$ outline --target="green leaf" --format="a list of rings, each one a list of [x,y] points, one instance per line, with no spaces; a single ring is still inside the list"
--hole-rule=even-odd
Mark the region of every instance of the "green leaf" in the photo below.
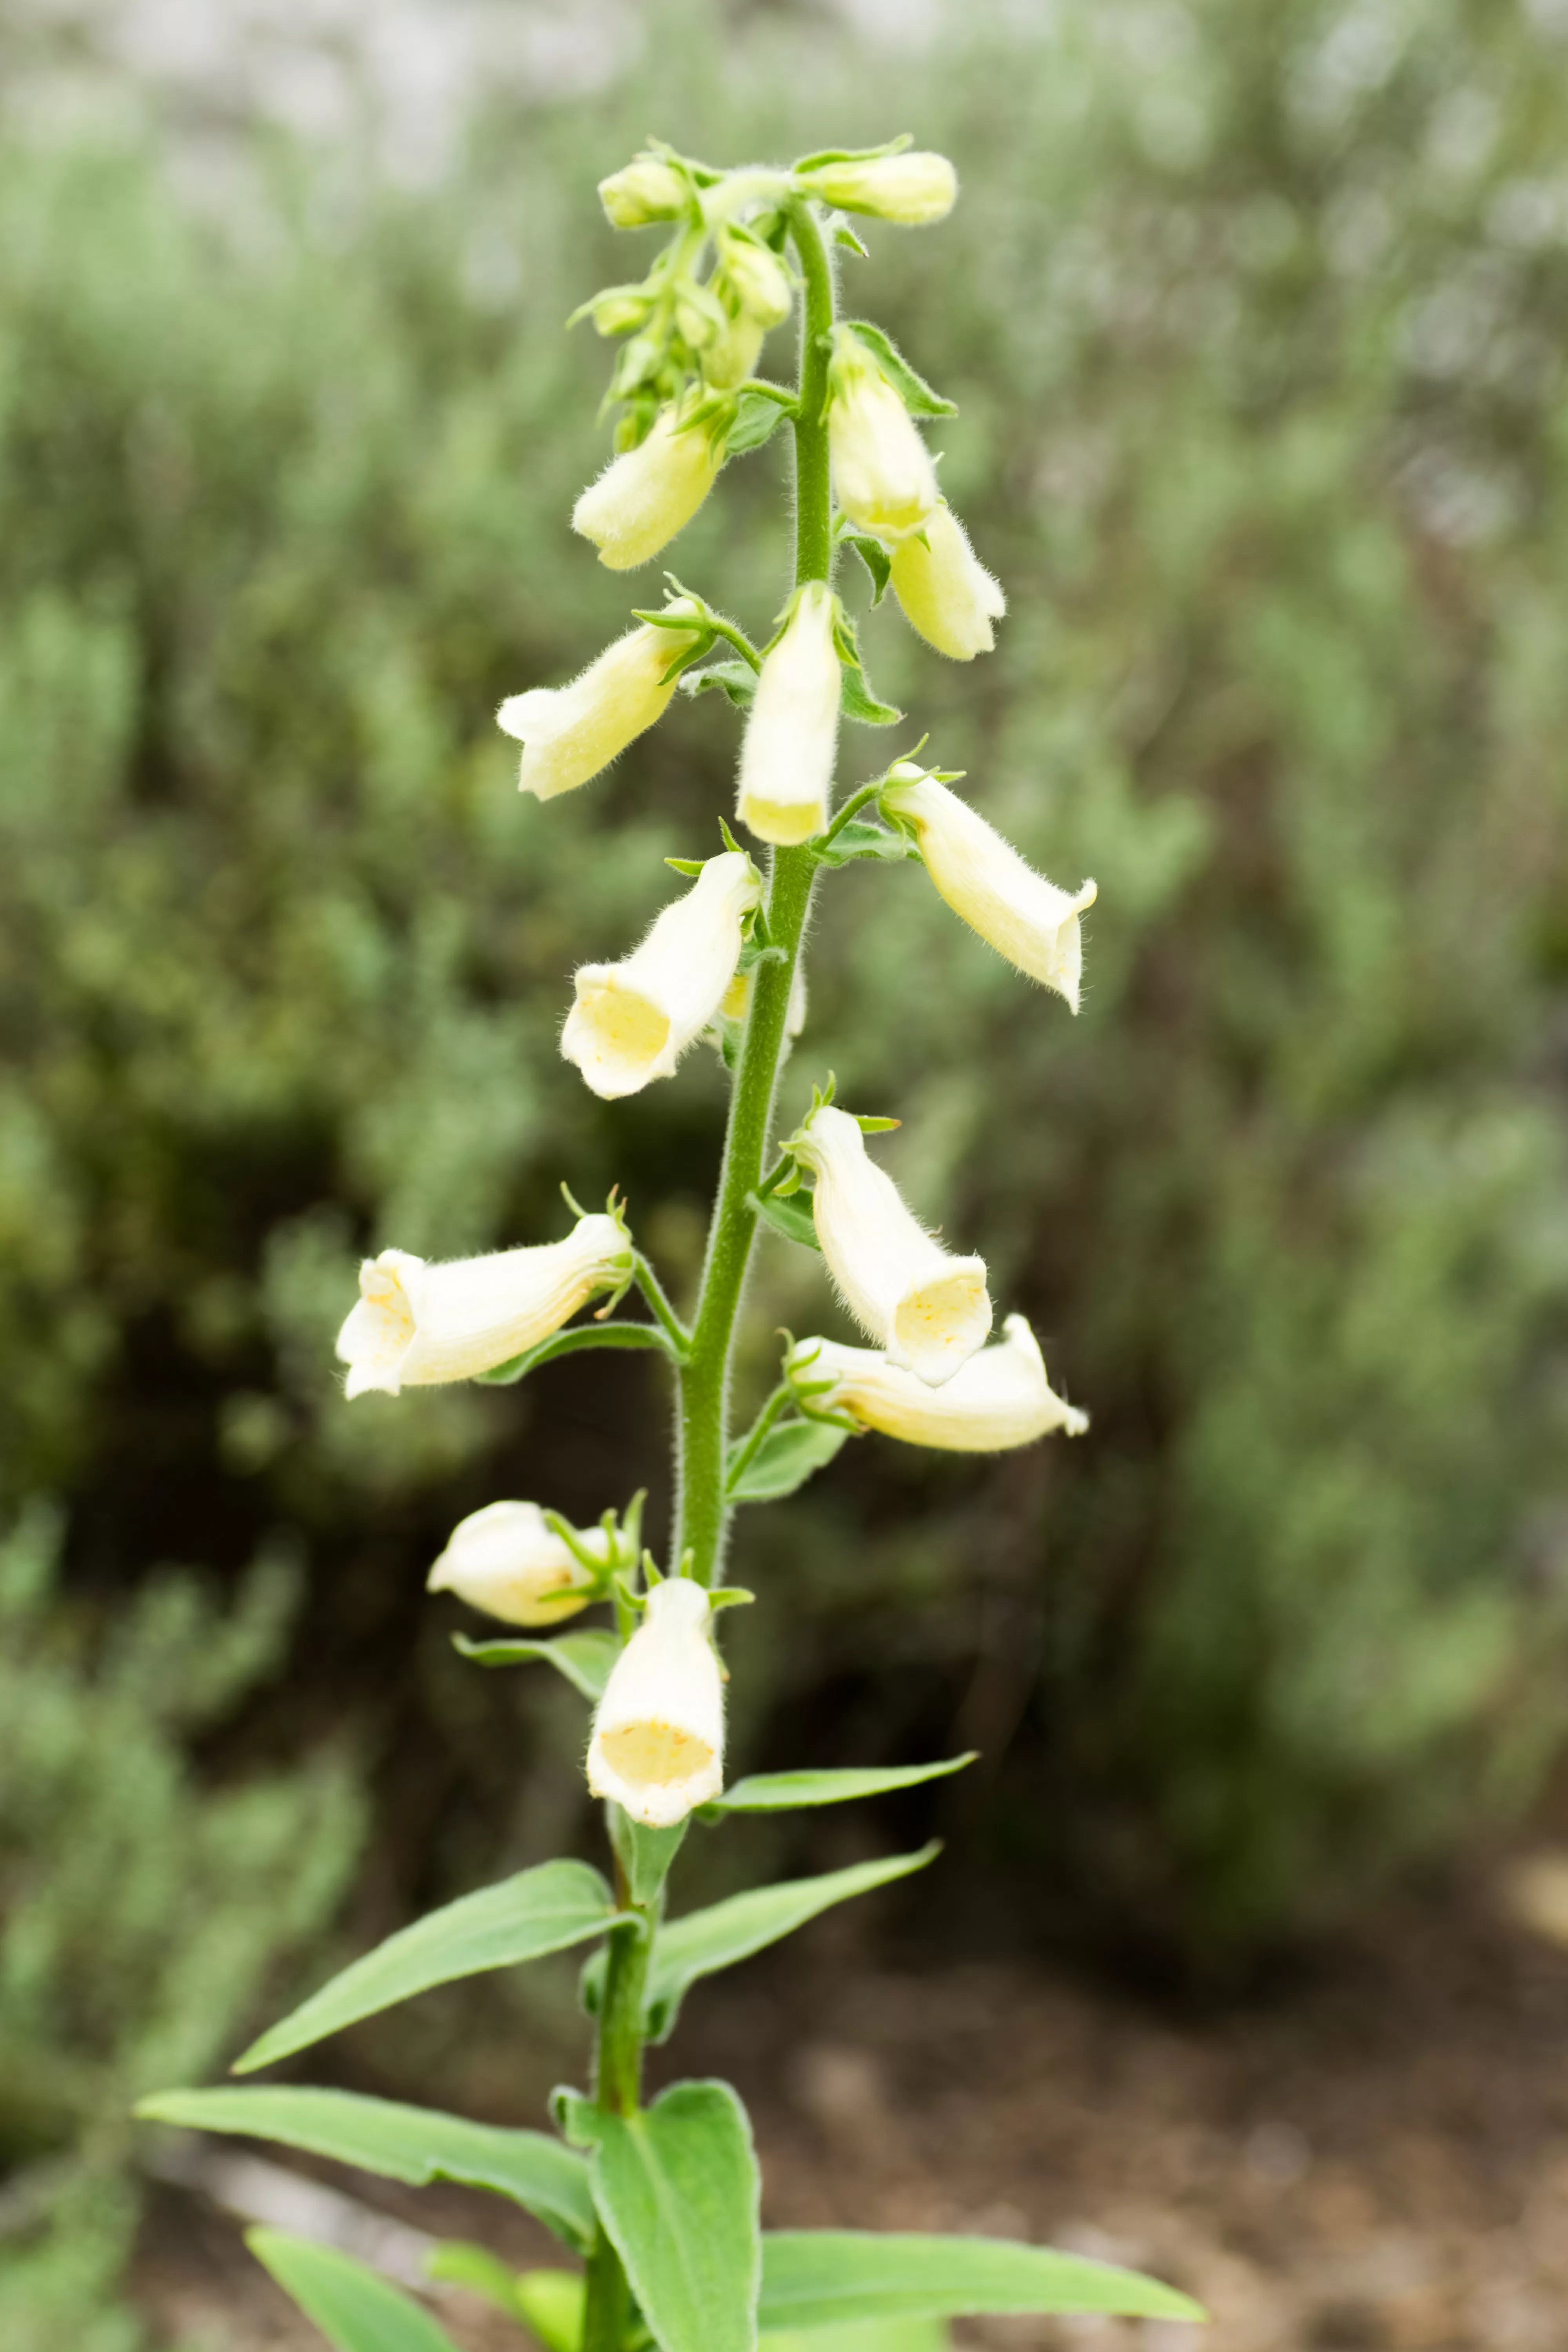
[[[558,1860],[528,1870],[495,1886],[472,1894],[417,1921],[353,1964],[259,2039],[236,2062],[236,2073],[249,2073],[434,1986],[490,1969],[518,1964],[603,1934],[616,1916],[607,1885],[596,1871],[578,1861]]]
[[[1206,2315],[1190,2298],[1143,2276],[1084,2258],[1002,2240],[902,2233],[880,2234],[847,2231],[790,2231],[764,2236],[761,2323],[766,2328],[806,2328],[859,2320],[1027,2312],[1114,2315],[1198,2321]]]
[[[899,393],[911,415],[946,417],[957,415],[957,406],[936,393],[911,367],[882,329],[868,321],[847,320],[844,325],[876,359],[884,375]]]
[[[941,1849],[937,1841],[914,1853],[856,1865],[826,1874],[751,1890],[663,1926],[657,1935],[646,1998],[649,2035],[658,2040],[668,2038],[685,1992],[692,1982],[748,1958],[841,1902],[871,1891],[926,1866]]]
[[[245,2234],[250,2251],[338,2352],[456,2352],[450,2339],[428,2314],[378,2274],[337,2251],[269,2229],[255,2228]]]
[[[889,828],[863,820],[851,818],[826,846],[811,850],[814,856],[822,865],[834,869],[856,859],[873,857],[890,862],[905,862],[912,858],[919,863],[919,854],[903,835]]]
[[[434,2284],[455,2285],[486,2301],[515,2322],[527,2320],[520,2300],[518,2276],[507,2263],[486,2248],[462,2242],[447,2241],[437,2245],[426,2263],[426,2276]]]
[[[651,1906],[658,1897],[669,1868],[689,1828],[689,1816],[669,1828],[652,1828],[639,1822],[616,1804],[611,1811],[611,1839],[629,1885],[632,1903],[644,1907]]]
[[[478,1642],[460,1634],[453,1636],[454,1646],[468,1658],[486,1667],[502,1667],[542,1660],[552,1665],[585,1697],[595,1703],[600,1697],[620,1648],[614,1635],[606,1631],[588,1629],[558,1635],[547,1641],[521,1639]]]
[[[759,2338],[758,2352],[951,2352],[950,2332],[939,2318],[897,2318],[884,2321],[856,2322],[817,2329],[763,2334]]]
[[[759,2177],[748,2118],[734,2091],[724,2082],[699,2081],[674,2084],[644,2111],[627,2118],[574,2103],[574,2126],[591,2138],[590,2172],[595,2204],[626,2273],[634,2294],[662,2352],[754,2352],[760,2263]]]
[[[898,1768],[847,1768],[792,1770],[744,1779],[700,1809],[704,1815],[735,1812],[766,1812],[833,1804],[900,1790],[953,1774],[975,1760],[979,1751],[969,1751],[955,1758],[932,1764]]]
[[[873,584],[872,608],[879,604],[891,580],[891,558],[878,540],[868,535],[846,532],[843,542],[852,548],[868,572]]]
[[[558,1332],[526,1352],[472,1376],[477,1382],[489,1385],[513,1385],[537,1368],[562,1356],[589,1349],[668,1349],[667,1337],[657,1324],[631,1320],[576,1325]]]
[[[902,152],[912,144],[912,134],[906,132],[881,145],[862,150],[833,150],[818,151],[796,160],[791,166],[792,172],[796,174],[834,163],[872,161]]]
[[[788,404],[753,389],[741,393],[735,420],[726,438],[726,457],[732,457],[748,453],[764,445],[786,416]]]
[[[721,690],[736,708],[748,709],[755,691],[756,674],[746,662],[737,659],[714,662],[703,667],[689,670],[679,679],[681,693],[695,697],[710,690]]]
[[[516,2282],[517,2299],[526,2324],[549,2352],[578,2352],[583,2337],[586,2287],[584,2274],[542,2268],[520,2274]]]
[[[135,2113],[150,2121],[268,2139],[416,2186],[447,2179],[504,2195],[523,2207],[574,2249],[586,2251],[595,2222],[582,2157],[550,2134],[474,2123],[447,2114],[344,2092],[296,2086],[255,2086],[163,2093],[140,2102]]]
[[[834,1459],[849,1434],[847,1430],[825,1422],[800,1421],[786,1423],[770,1429],[748,1465],[727,1492],[727,1498],[733,1503],[773,1501],[787,1496]]]
[[[762,1218],[777,1232],[804,1246],[820,1251],[809,1194],[803,1197],[798,1192],[786,1197],[775,1191],[761,1196],[752,1195],[752,1202]]]
[[[894,707],[879,700],[871,691],[862,665],[858,661],[843,664],[841,670],[841,709],[844,715],[863,723],[881,726],[900,723],[905,714]]]

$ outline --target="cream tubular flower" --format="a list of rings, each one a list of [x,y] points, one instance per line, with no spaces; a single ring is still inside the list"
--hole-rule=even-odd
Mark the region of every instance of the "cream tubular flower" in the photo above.
[[[854,1118],[826,1104],[816,1109],[790,1147],[798,1160],[816,1173],[813,1219],[831,1276],[858,1321],[879,1343],[889,1363],[930,1388],[949,1383],[986,1339],[993,1319],[984,1262],[979,1256],[952,1257],[918,1223],[890,1179],[867,1155],[863,1132]]]
[[[626,571],[647,562],[687,525],[706,498],[724,460],[725,433],[713,417],[695,417],[692,404],[679,411],[672,403],[661,409],[647,436],[635,447],[621,454],[580,497],[572,515],[573,527],[598,548],[602,563],[614,571]]]
[[[1056,1430],[1077,1436],[1088,1429],[1088,1417],[1051,1391],[1037,1343],[1025,1317],[1016,1314],[1005,1318],[1003,1339],[974,1355],[942,1389],[932,1390],[879,1352],[816,1339],[799,1342],[789,1361],[792,1377],[803,1387],[831,1381],[831,1388],[810,1397],[812,1411],[846,1413],[862,1426],[911,1444],[942,1450],[988,1453],[1026,1445]]]
[[[936,472],[931,454],[902,398],[856,337],[845,330],[838,336],[830,373],[828,425],[833,488],[838,504],[854,526],[891,545],[922,530],[941,502]]]
[[[476,1609],[510,1624],[527,1627],[547,1626],[578,1612],[595,1597],[595,1581],[562,1538],[548,1526],[541,1507],[532,1502],[495,1501],[459,1522],[429,1573],[427,1591],[452,1591]],[[574,1532],[581,1549],[610,1565],[613,1541],[604,1528]]]
[[[630,1239],[612,1215],[584,1215],[565,1240],[438,1265],[393,1248],[361,1265],[360,1298],[340,1330],[336,1354],[349,1366],[346,1391],[349,1399],[375,1389],[396,1396],[405,1385],[444,1383],[472,1378],[525,1352],[562,1327],[592,1296],[628,1280],[634,1257]]]
[[[942,219],[952,209],[958,193],[955,170],[947,158],[927,150],[881,157],[824,164],[797,175],[800,189],[826,204],[909,226],[927,225]]]
[[[710,1609],[707,1591],[691,1579],[673,1578],[654,1587],[647,1595],[645,1620],[620,1654],[596,1711],[587,1759],[588,1784],[595,1795],[618,1802],[630,1816],[652,1827],[673,1827],[695,1807],[718,1796],[722,1789],[723,1713],[721,1669],[710,1638]]]
[[[534,688],[508,698],[498,711],[498,725],[523,745],[518,788],[546,801],[588,782],[660,718],[675,690],[671,669],[696,642],[700,631],[644,623],[610,645],[577,679],[563,688]],[[678,598],[666,609],[679,614],[689,601]],[[696,605],[689,605],[694,623],[698,617]]]
[[[933,509],[921,534],[900,541],[891,551],[891,584],[907,621],[931,646],[952,659],[966,661],[994,647],[994,622],[1005,613],[1005,598],[998,582],[978,561],[962,525],[944,502]]]
[[[1038,874],[977,812],[937,780],[905,761],[895,765],[879,798],[886,812],[911,826],[923,861],[939,893],[971,928],[1019,970],[1065,996],[1075,1014],[1079,1005],[1082,958],[1080,915],[1096,899],[1096,883],[1088,880],[1075,895],[1061,889]]]
[[[760,903],[760,879],[747,854],[736,849],[707,860],[692,888],[663,909],[639,947],[618,963],[583,965],[575,974],[576,1001],[563,1028],[560,1049],[601,1098],[613,1099],[637,1092],[652,1080],[671,1076],[682,1053],[720,1014],[742,954],[743,919]]]
[[[837,603],[825,582],[812,582],[799,592],[781,636],[763,660],[742,743],[739,780],[738,817],[759,838],[778,845],[795,845],[824,830],[828,821],[840,703],[841,671],[834,637]]]

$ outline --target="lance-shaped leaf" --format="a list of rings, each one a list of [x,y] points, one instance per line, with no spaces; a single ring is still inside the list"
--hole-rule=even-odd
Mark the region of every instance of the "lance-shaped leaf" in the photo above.
[[[1200,2321],[1206,2315],[1192,2299],[1145,2276],[1081,2257],[1002,2240],[902,2233],[790,2231],[764,2235],[761,2325],[767,2329],[806,2328],[866,2320],[1034,2312]]]
[[[798,1192],[782,1196],[775,1191],[751,1196],[752,1203],[764,1221],[777,1232],[802,1245],[815,1250],[820,1255],[820,1242],[817,1237],[808,1193],[803,1199]]]
[[[247,2243],[258,2261],[339,2352],[456,2352],[450,2338],[428,2314],[378,2274],[337,2251],[269,2229],[256,2228],[247,2232]]]
[[[551,2134],[479,2124],[436,2111],[343,2092],[296,2086],[222,2088],[160,2094],[141,2102],[135,2112],[145,2120],[267,2139],[419,2187],[444,2179],[510,2197],[575,2250],[585,2252],[594,2236],[595,2218],[584,2158]]]
[[[768,1812],[843,1802],[903,1789],[957,1772],[977,1758],[978,1751],[969,1751],[955,1758],[923,1766],[798,1769],[743,1779],[700,1810],[704,1819],[734,1812]]]
[[[673,2027],[683,1995],[692,1982],[752,1956],[839,1903],[875,1889],[925,1867],[941,1849],[935,1841],[916,1853],[855,1865],[818,1876],[752,1889],[660,1927],[650,1965],[647,2000],[647,2030],[655,2039],[665,2040]]]
[[[886,827],[853,818],[832,836],[827,845],[811,850],[817,863],[831,868],[870,856],[887,862],[920,862],[920,852],[902,835]]]
[[[746,454],[764,445],[794,405],[794,398],[780,388],[779,397],[752,388],[740,394],[735,420],[726,436],[725,451],[727,458]]]
[[[770,1429],[747,1465],[728,1490],[728,1500],[734,1503],[773,1501],[789,1496],[834,1458],[849,1434],[847,1430],[825,1422],[798,1421]],[[787,1210],[796,1204],[790,1200],[777,1205]]]
[[[679,685],[681,693],[694,697],[711,690],[721,690],[734,706],[747,710],[754,698],[757,675],[744,660],[725,660],[711,663],[701,668],[690,668],[680,677]]]
[[[675,2084],[634,2117],[607,2115],[578,2099],[570,2103],[568,2129],[589,2145],[590,2173],[595,2204],[661,2352],[754,2352],[760,2263],[760,2182],[749,2121],[736,2095],[726,2082],[700,2081]]]
[[[458,1901],[405,1928],[346,1969],[251,2046],[235,2064],[237,2074],[253,2071],[434,1986],[495,1968],[521,1963],[603,1934],[617,1916],[607,1886],[597,1872],[579,1861],[551,1861]]]
[[[463,1655],[486,1667],[502,1667],[542,1660],[551,1664],[586,1698],[595,1702],[600,1697],[620,1648],[614,1635],[605,1631],[589,1629],[561,1634],[546,1641],[521,1640],[476,1641],[462,1635],[454,1636],[454,1644]]]
[[[870,578],[873,589],[871,603],[873,609],[879,604],[891,580],[891,558],[879,541],[868,534],[847,531],[843,534],[844,542],[854,550]]]
[[[868,320],[845,320],[846,329],[874,356],[885,377],[895,387],[912,415],[949,417],[958,414],[956,404],[939,394],[915,371],[883,330]]]

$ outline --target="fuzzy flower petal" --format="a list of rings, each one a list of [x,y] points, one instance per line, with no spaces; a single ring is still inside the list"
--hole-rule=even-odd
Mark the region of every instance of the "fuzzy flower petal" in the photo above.
[[[588,782],[660,718],[676,688],[671,668],[697,640],[700,631],[644,623],[611,644],[580,677],[563,688],[533,688],[508,698],[498,711],[498,725],[523,744],[518,788],[546,801]],[[668,609],[680,614],[684,600],[675,600]]]
[[[458,1524],[429,1572],[427,1591],[452,1591],[472,1606],[507,1623],[529,1627],[550,1625],[578,1612],[595,1597],[594,1581],[563,1539],[548,1526],[538,1504],[499,1500],[468,1516]],[[612,1542],[604,1528],[578,1531],[578,1541],[584,1550],[608,1562]]]
[[[723,462],[725,436],[670,404],[662,408],[644,440],[615,458],[602,475],[581,494],[573,513],[573,527],[598,548],[602,563],[616,572],[636,568],[651,560],[687,525],[705,499]]]
[[[595,1714],[587,1762],[588,1783],[593,1794],[618,1802],[628,1814],[652,1827],[670,1827],[721,1791],[724,1731],[721,1674],[710,1637],[710,1609],[706,1591],[690,1579],[673,1578],[655,1587],[647,1595],[645,1619],[618,1657]]]
[[[780,638],[764,658],[743,737],[739,776],[738,817],[755,836],[773,844],[795,845],[824,830],[828,821],[840,704],[841,667],[834,641],[835,599],[825,583],[815,581],[799,592]]]
[[[856,527],[891,545],[922,530],[941,502],[932,457],[900,396],[858,339],[844,331],[839,336],[830,373],[828,426],[833,488],[838,505]]]
[[[966,661],[994,648],[994,622],[1005,614],[1005,598],[999,583],[977,559],[961,523],[944,502],[929,515],[922,533],[899,541],[891,550],[891,584],[907,621],[931,646],[952,659]]]
[[[889,1361],[884,1353],[816,1339],[800,1341],[790,1359],[791,1376],[802,1388],[828,1381],[832,1387],[809,1397],[813,1411],[847,1413],[862,1426],[908,1443],[942,1450],[990,1453],[1026,1445],[1057,1430],[1077,1436],[1088,1429],[1088,1417],[1051,1391],[1039,1349],[1025,1318],[1013,1314],[1004,1323],[1004,1339],[973,1357],[950,1381],[935,1391]]]
[[[708,859],[691,889],[663,909],[639,947],[617,964],[583,966],[575,973],[576,1001],[563,1031],[561,1053],[579,1068],[591,1089],[607,1100],[637,1092],[651,1080],[673,1075],[679,1055],[718,1017],[735,974],[742,946],[742,919],[760,903],[760,881],[750,859],[742,850]]]

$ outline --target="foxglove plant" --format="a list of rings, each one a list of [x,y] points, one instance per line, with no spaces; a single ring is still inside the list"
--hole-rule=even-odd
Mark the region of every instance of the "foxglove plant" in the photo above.
[[[721,1612],[752,1597],[721,1582],[736,1507],[788,1495],[862,1431],[927,1447],[992,1453],[1088,1425],[1050,1387],[1036,1337],[1017,1313],[988,1344],[993,1311],[984,1261],[941,1246],[866,1151],[865,1135],[897,1123],[838,1108],[830,1078],[768,1164],[780,1068],[806,1016],[802,946],[817,878],[859,858],[923,861],[938,891],[986,942],[1078,1008],[1081,914],[1094,895],[1049,884],[912,753],[832,805],[841,720],[889,727],[901,718],[872,694],[833,573],[844,541],[940,652],[966,660],[989,648],[1005,602],[942,499],[918,420],[952,412],[876,325],[837,319],[833,248],[866,249],[831,206],[908,226],[942,219],[957,194],[952,165],[909,143],[723,173],[654,145],[600,187],[616,227],[665,226],[668,239],[643,280],[596,295],[584,312],[621,345],[610,384],[617,451],[573,518],[613,571],[646,562],[684,527],[725,464],[792,429],[796,574],[766,646],[679,583],[569,686],[531,688],[503,704],[499,722],[521,743],[521,789],[543,800],[584,784],[661,715],[674,692],[717,689],[746,712],[737,805],[766,874],[721,822],[722,853],[673,864],[694,882],[621,961],[580,968],[561,1046],[597,1094],[614,1099],[668,1076],[699,1035],[714,1040],[731,1074],[730,1113],[700,1291],[689,1324],[672,1307],[616,1200],[559,1239],[446,1265],[388,1248],[366,1264],[339,1341],[350,1396],[445,1381],[514,1381],[579,1348],[643,1349],[661,1358],[676,1391],[675,1527],[662,1571],[640,1543],[640,1496],[585,1531],[533,1501],[497,1500],[456,1528],[429,1583],[533,1637],[457,1644],[485,1667],[547,1661],[590,1705],[585,1777],[606,1808],[608,1876],[574,1859],[548,1862],[437,1910],[346,1969],[238,2059],[247,2074],[434,1985],[588,1945],[582,1995],[595,2034],[591,2089],[557,2092],[548,2135],[300,2085],[170,2093],[145,2103],[150,2118],[260,2137],[414,2183],[447,2178],[515,2199],[581,2259],[578,2269],[515,2273],[478,2246],[443,2246],[430,2277],[487,2297],[552,2352],[752,2352],[757,2344],[839,2351],[873,2321],[876,2352],[932,2352],[948,2315],[1032,2311],[1200,2319],[1185,2296],[1137,2274],[1063,2252],[992,2239],[761,2230],[759,2174],[744,2109],[724,2082],[679,2081],[644,2105],[644,2045],[668,2038],[691,1983],[767,1946],[830,1906],[925,1866],[936,1846],[667,1916],[667,1878],[690,1824],[869,1796],[960,1769],[968,1756],[917,1767],[784,1772],[725,1785]],[[814,1338],[787,1344],[777,1385],[744,1434],[730,1428],[731,1353],[754,1240],[763,1222],[816,1250],[872,1346]],[[262,2228],[252,2247],[340,2352],[451,2352],[437,2321],[386,2281],[335,2250]],[[765,337],[798,299],[800,362],[793,386],[752,375]],[[615,1312],[635,1288],[648,1312]],[[609,1625],[575,1622],[598,1603]]]

